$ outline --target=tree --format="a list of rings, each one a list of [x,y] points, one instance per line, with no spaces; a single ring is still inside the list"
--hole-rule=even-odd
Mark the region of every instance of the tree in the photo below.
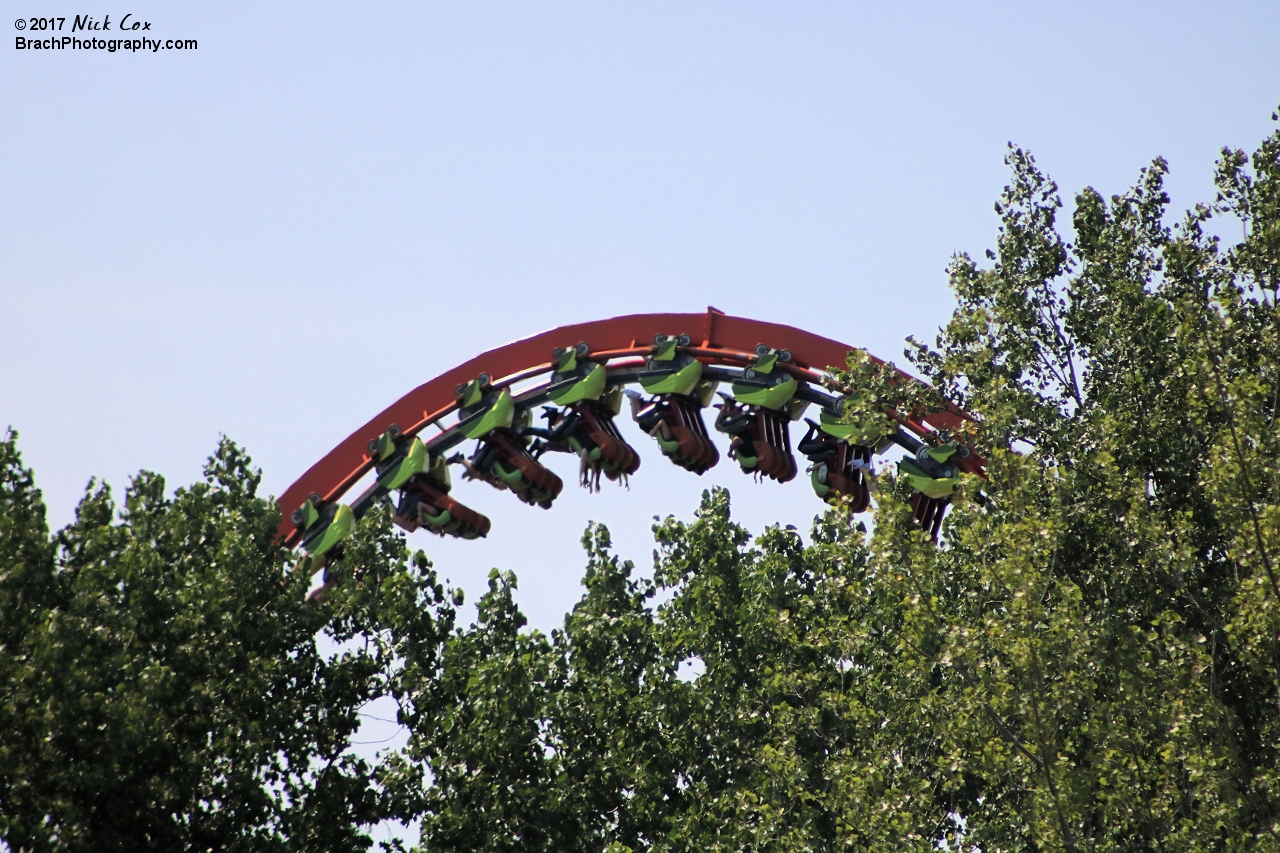
[[[452,628],[453,613],[425,560],[411,568],[402,542],[389,536],[387,519],[371,516],[346,551],[345,571],[360,579],[319,606],[303,604],[306,578],[289,572],[293,558],[274,538],[279,513],[273,501],[255,495],[259,477],[241,450],[225,440],[206,468],[207,481],[166,497],[163,479],[146,472],[135,478],[119,510],[106,487],[91,487],[70,526],[50,537],[41,496],[20,458],[12,431],[0,445],[0,756],[0,835],[12,850],[355,850],[368,848],[367,825],[405,813],[405,804],[378,780],[395,768],[374,766],[349,751],[363,704],[396,688],[398,644],[411,642],[424,663]],[[338,655],[322,655],[316,637],[322,631],[344,648]]]
[[[653,582],[608,554],[607,531],[588,531],[587,594],[551,639],[521,632],[509,575],[495,575],[478,623],[449,641],[440,714],[414,727],[410,750],[434,771],[423,849],[868,850],[891,849],[1076,850],[1280,849],[1280,567],[1280,322],[1280,132],[1250,156],[1226,149],[1217,169],[1218,198],[1170,225],[1162,159],[1144,169],[1135,188],[1108,201],[1089,188],[1077,195],[1070,239],[1058,231],[1059,192],[1024,150],[1010,147],[1011,182],[996,205],[1003,224],[988,268],[960,254],[949,267],[959,306],[933,347],[914,343],[907,355],[937,393],[909,387],[857,354],[836,381],[850,395],[847,416],[889,426],[892,411],[922,413],[951,401],[977,416],[964,435],[988,460],[988,479],[964,481],[938,548],[910,521],[908,484],[881,472],[875,530],[866,538],[836,511],[816,523],[807,546],[794,531],[771,529],[755,540],[730,521],[727,494],[707,494],[696,521],[662,523]],[[1224,249],[1221,237],[1235,226],[1244,236]],[[695,679],[680,674],[693,659],[704,668]]]
[[[1218,198],[1170,223],[1162,159],[1143,171],[1134,189],[1107,200],[1088,188],[1076,197],[1070,237],[1058,230],[1059,192],[1024,150],[1010,147],[1011,182],[996,205],[1003,224],[987,267],[959,254],[949,267],[958,309],[931,347],[913,342],[907,356],[932,387],[907,385],[860,353],[832,381],[847,394],[846,417],[872,429],[952,403],[976,415],[960,436],[987,459],[987,478],[964,478],[938,546],[911,522],[907,479],[879,473],[874,531],[853,524],[839,506],[816,521],[806,544],[796,530],[771,528],[755,538],[731,520],[727,493],[707,492],[693,521],[661,521],[652,581],[611,553],[607,530],[588,528],[586,594],[551,637],[525,629],[511,572],[494,571],[474,625],[455,627],[457,595],[443,589],[421,552],[411,560],[383,511],[366,515],[336,569],[346,580],[318,607],[307,606],[274,533],[277,516],[240,450],[225,442],[207,468],[207,482],[166,497],[159,477],[139,475],[118,512],[105,489],[90,489],[72,526],[50,538],[39,496],[10,435],[0,447],[0,834],[16,849],[363,849],[362,827],[383,817],[421,818],[424,851],[859,850],[1106,851],[1280,849],[1280,308],[1280,130],[1250,156],[1226,149],[1217,167]],[[371,766],[348,752],[361,705],[383,694],[397,698],[409,746]],[[343,645],[334,658],[317,652],[317,631]]]
[[[1009,778],[967,811],[975,840],[984,850],[1046,844],[1065,849],[1195,849],[1244,844],[1277,847],[1276,750],[1280,729],[1280,657],[1274,560],[1280,541],[1277,403],[1280,338],[1276,300],[1280,259],[1280,139],[1277,132],[1252,156],[1227,149],[1217,170],[1219,198],[1166,225],[1165,163],[1157,158],[1132,191],[1107,203],[1091,189],[1077,196],[1072,244],[1056,232],[1057,190],[1021,149],[1009,153],[1015,178],[997,206],[1004,222],[991,269],[958,256],[950,271],[960,305],[934,349],[917,347],[914,362],[944,395],[981,416],[975,439],[992,460],[988,507],[962,506],[953,519],[947,548],[932,552],[882,520],[877,549],[891,563],[910,566],[920,600],[946,603],[925,609],[924,635],[941,647],[934,659],[954,688],[945,748],[958,767],[985,780]],[[1245,238],[1224,251],[1209,228],[1232,218]]]

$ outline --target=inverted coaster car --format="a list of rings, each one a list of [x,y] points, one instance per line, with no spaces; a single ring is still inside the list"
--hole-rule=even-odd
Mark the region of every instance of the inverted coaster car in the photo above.
[[[399,489],[400,493],[392,519],[402,529],[411,532],[424,527],[434,533],[471,539],[486,536],[491,523],[487,517],[464,506],[448,495],[452,485],[446,461],[439,456],[432,456],[418,437],[404,438],[398,427],[393,425],[389,431],[369,442],[369,451],[376,461],[377,488],[383,495]]]
[[[912,498],[913,518],[932,539],[936,541],[944,514],[959,481],[959,471],[952,458],[964,459],[970,455],[969,448],[951,442],[938,446],[920,444],[913,457],[908,457],[898,461],[899,475],[906,478],[914,491]]]
[[[810,462],[810,482],[816,494],[825,501],[833,505],[847,498],[852,512],[864,512],[870,505],[870,482],[868,476],[876,438],[865,434],[858,424],[842,423],[837,415],[823,410],[818,423],[808,418],[809,431],[796,447]]]
[[[700,475],[719,462],[719,453],[708,434],[700,412],[710,401],[715,388],[714,384],[702,381],[703,364],[679,349],[690,345],[689,335],[674,337],[656,335],[654,351],[646,361],[646,369],[636,377],[645,391],[654,396],[647,400],[634,391],[626,392],[631,401],[632,417],[644,431],[654,438],[663,454],[677,465]]]
[[[564,486],[559,477],[535,460],[528,450],[529,437],[521,435],[521,430],[528,425],[528,411],[520,411],[517,423],[517,408],[508,390],[494,391],[487,373],[482,375],[467,385],[458,385],[459,427],[464,437],[478,440],[477,448],[469,460],[459,453],[450,458],[449,462],[463,465],[465,478],[486,482],[498,489],[512,491],[522,502],[548,509]]]
[[[730,455],[744,472],[781,481],[794,479],[797,473],[789,426],[811,404],[821,410],[797,448],[808,460],[809,485],[823,500],[858,510],[868,509],[873,479],[868,461],[895,443],[910,455],[900,463],[900,480],[911,485],[914,520],[936,539],[961,471],[984,477],[985,460],[947,442],[979,425],[951,405],[921,413],[887,408],[867,414],[885,432],[866,437],[843,419],[848,406],[827,390],[846,376],[829,365],[846,365],[851,347],[802,330],[728,315],[709,307],[706,314],[653,314],[610,318],[552,330],[493,349],[416,387],[333,448],[286,491],[280,503],[294,518],[281,520],[280,540],[306,550],[298,566],[317,571],[311,594],[318,597],[332,583],[331,570],[341,573],[343,544],[360,516],[392,498],[395,522],[407,530],[425,528],[440,534],[476,539],[488,533],[490,520],[453,500],[448,464],[462,464],[465,476],[514,493],[523,503],[548,508],[564,486],[559,478],[541,464],[546,451],[576,454],[582,484],[595,490],[603,477],[622,483],[639,468],[639,455],[622,437],[616,417],[621,405],[620,389],[631,384],[644,394],[628,391],[633,418],[675,464],[700,474],[719,462],[719,452],[709,437],[702,410],[713,402],[717,387],[729,386],[715,425],[730,437]],[[377,479],[346,507],[337,501],[375,470]],[[545,423],[533,428],[531,411],[545,405]],[[654,334],[669,329],[697,330],[694,336]],[[469,456],[456,452],[469,438],[477,443]],[[557,344],[579,340],[591,343],[553,349]],[[482,371],[474,382],[455,384]],[[897,382],[916,382],[898,372]],[[765,339],[778,348],[754,344]]]
[[[618,388],[607,388],[605,367],[583,360],[590,350],[583,342],[576,347],[556,349],[553,358],[557,366],[551,377],[548,400],[565,408],[545,407],[543,416],[548,422],[546,428],[526,427],[521,433],[541,438],[530,449],[536,460],[547,451],[571,453],[580,457],[580,485],[592,490],[598,490],[601,476],[624,483],[640,466],[640,455],[623,439],[613,419],[620,409],[621,393]]]
[[[336,503],[325,505],[319,494],[313,493],[291,516],[292,523],[303,533],[302,546],[305,554],[298,566],[312,575],[312,583],[306,594],[306,600],[320,599],[336,580],[330,570],[333,563],[342,558],[342,543],[355,529],[356,517],[351,507]]]
[[[769,477],[780,482],[786,482],[796,477],[797,467],[791,449],[789,427],[790,421],[799,415],[807,404],[794,398],[799,386],[796,379],[777,366],[791,360],[790,352],[775,350],[761,344],[756,348],[757,358],[732,385],[733,396],[721,394],[723,400],[716,422],[717,430],[731,436],[729,456],[737,461],[744,472]]]

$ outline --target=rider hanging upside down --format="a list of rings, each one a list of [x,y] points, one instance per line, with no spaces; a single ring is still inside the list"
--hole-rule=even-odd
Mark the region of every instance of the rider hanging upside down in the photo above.
[[[936,543],[944,514],[951,501],[951,497],[960,481],[958,470],[951,457],[963,459],[970,455],[970,448],[954,443],[948,443],[937,446],[921,444],[914,457],[906,457],[899,461],[899,474],[907,479],[914,491],[912,498],[913,518]]]
[[[518,424],[514,401],[508,391],[493,392],[487,374],[482,374],[480,378],[458,389],[460,406],[461,430],[465,436],[479,440],[478,448],[468,460],[459,452],[447,462],[464,465],[464,478],[484,481],[501,490],[511,490],[522,502],[548,509],[564,486],[560,478],[532,458],[527,447],[529,439],[519,434],[520,429],[528,425],[528,411],[520,412]]]
[[[835,421],[823,412],[823,424],[806,419],[811,429],[796,447],[812,463],[809,469],[811,484],[818,496],[828,503],[835,504],[848,497],[852,513],[866,511],[870,502],[870,483],[868,476],[873,447],[851,443],[852,436],[840,436],[839,431],[846,426]]]
[[[715,384],[702,381],[702,363],[678,349],[690,345],[689,336],[669,337],[659,334],[655,339],[655,352],[648,360],[647,370],[638,376],[641,386],[654,397],[648,400],[633,391],[626,392],[631,401],[632,416],[641,428],[656,440],[663,454],[677,465],[700,475],[719,462],[719,454],[708,435],[701,413],[714,393]]]
[[[781,482],[791,481],[797,473],[796,463],[791,452],[788,423],[790,418],[784,413],[762,408],[744,407],[731,397],[721,394],[724,402],[716,422],[716,429],[731,436],[730,457],[737,461],[744,471],[766,476]]]
[[[621,394],[617,388],[607,388],[606,371],[602,365],[581,360],[589,354],[588,344],[582,343],[575,347],[556,349],[552,355],[557,366],[552,375],[548,396],[551,401],[566,408],[543,407],[547,428],[524,427],[521,435],[540,437],[530,450],[537,460],[547,451],[573,453],[580,458],[580,483],[590,490],[598,490],[601,475],[624,484],[640,465],[639,454],[620,436],[613,419],[620,408]]]
[[[465,539],[482,538],[490,531],[490,521],[486,516],[467,507],[450,496],[451,482],[446,461],[437,455],[425,470],[408,480],[401,489],[401,494],[393,520],[396,524],[409,532],[424,527],[441,536],[450,535]]]
[[[397,489],[401,493],[391,520],[410,533],[423,526],[440,535],[452,535],[468,539],[486,536],[490,528],[489,519],[459,503],[448,495],[451,485],[447,464],[440,456],[431,454],[419,438],[403,436],[398,426],[393,425],[386,433],[368,443],[369,453],[375,459],[378,490],[386,496]]]
[[[718,430],[731,436],[730,456],[737,461],[744,472],[772,478],[780,482],[787,482],[795,477],[797,469],[790,445],[789,422],[800,414],[807,404],[793,398],[799,387],[798,381],[784,370],[778,368],[778,362],[790,362],[790,352],[774,350],[763,344],[757,347],[757,359],[732,386],[734,396],[720,395],[724,401],[715,425]]]
[[[545,407],[543,416],[548,422],[546,428],[526,428],[523,433],[540,437],[543,441],[535,443],[531,451],[537,460],[546,451],[573,453],[580,458],[580,484],[589,490],[598,491],[602,473],[607,479],[627,485],[627,477],[639,469],[640,461],[638,454],[619,434],[608,409],[602,412],[598,404],[582,401],[562,410]],[[608,396],[621,397],[615,388]]]

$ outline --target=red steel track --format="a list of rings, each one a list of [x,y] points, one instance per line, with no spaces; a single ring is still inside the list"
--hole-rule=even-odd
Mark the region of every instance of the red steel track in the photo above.
[[[593,362],[608,360],[609,367],[637,364],[651,352],[655,334],[688,335],[694,343],[688,352],[708,364],[747,365],[756,359],[755,349],[758,344],[791,351],[793,361],[785,367],[799,378],[815,382],[828,367],[843,367],[853,347],[794,327],[724,314],[710,307],[706,313],[674,313],[631,315],[559,327],[489,350],[414,388],[346,438],[296,480],[279,499],[283,517],[278,534],[288,545],[296,545],[302,536],[288,516],[314,492],[328,502],[337,500],[372,468],[373,464],[366,444],[396,423],[409,436],[456,410],[456,386],[474,380],[481,372],[491,375],[495,387],[503,387],[551,371],[551,350],[587,342]],[[957,409],[928,416],[927,423],[909,422],[913,430],[922,435],[937,429],[953,429],[970,417]],[[975,470],[982,462],[975,457],[963,467]]]

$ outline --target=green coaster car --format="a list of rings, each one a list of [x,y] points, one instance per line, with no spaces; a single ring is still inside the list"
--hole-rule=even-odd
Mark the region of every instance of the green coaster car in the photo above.
[[[647,400],[635,391],[626,392],[631,401],[631,415],[641,429],[655,439],[663,455],[679,466],[700,475],[719,462],[719,453],[708,434],[701,412],[714,396],[716,384],[702,379],[702,363],[679,349],[690,346],[691,341],[688,335],[673,336],[657,335],[654,342],[654,351],[647,361],[645,371],[638,376],[641,386],[655,397]]]
[[[483,537],[489,532],[490,522],[487,517],[466,507],[448,495],[452,485],[446,461],[439,456],[432,456],[418,437],[404,438],[394,424],[386,433],[369,443],[369,451],[376,461],[377,485],[384,495],[398,489],[400,493],[392,518],[394,523],[410,533],[424,526],[433,533],[469,539]]]
[[[781,410],[793,398],[799,387],[799,381],[783,370],[779,369],[777,365],[791,362],[791,353],[786,350],[774,350],[762,344],[756,347],[757,359],[752,365],[744,370],[742,379],[733,383],[731,387],[734,398],[742,405],[772,410]]]
[[[621,405],[621,389],[608,387],[606,372],[603,365],[582,361],[589,353],[587,345],[583,343],[573,348],[554,350],[553,359],[557,366],[552,375],[548,396],[551,401],[566,408],[545,407],[543,417],[548,422],[546,427],[525,427],[520,433],[540,439],[529,449],[536,460],[549,451],[575,454],[579,459],[580,484],[590,490],[598,490],[602,476],[624,484],[640,465],[640,455],[623,439],[614,422]]]
[[[766,476],[782,483],[795,478],[798,469],[791,449],[789,423],[803,412],[806,403],[794,399],[800,386],[798,381],[778,365],[792,360],[787,350],[776,350],[762,344],[756,347],[757,359],[743,371],[742,379],[731,383],[732,396],[720,394],[723,399],[716,422],[716,429],[731,436],[730,457],[737,461],[744,472]]]
[[[962,452],[966,457],[969,451],[954,444],[948,444],[936,447],[922,445],[915,458],[904,458],[898,463],[900,475],[905,476],[914,490],[930,498],[950,498],[959,482],[959,471],[950,461],[956,454]]]
[[[966,458],[971,454],[968,448],[952,442],[938,446],[920,445],[914,457],[903,458],[898,464],[900,476],[906,477],[914,492],[912,499],[913,516],[917,523],[936,541],[945,511],[960,480],[959,471],[952,458]]]
[[[312,585],[306,594],[306,600],[321,598],[326,590],[332,587],[334,580],[330,571],[331,564],[342,556],[342,543],[353,533],[357,518],[351,507],[341,504],[322,505],[320,495],[313,494],[292,514],[292,520],[304,533],[302,547],[306,554],[297,566],[301,569],[315,574]]]
[[[518,411],[509,390],[493,390],[487,373],[482,375],[467,385],[458,385],[459,427],[464,436],[478,440],[477,449],[469,459],[458,453],[448,461],[464,465],[466,478],[484,481],[501,490],[509,490],[525,503],[548,509],[564,486],[559,477],[536,461],[530,454],[528,447],[529,439],[520,433],[528,426],[528,411]]]
[[[691,338],[687,335],[674,336],[656,335],[655,340],[655,349],[646,362],[647,369],[638,376],[641,386],[647,393],[657,396],[672,394],[690,396],[701,380],[703,369],[702,363],[689,354],[679,352],[680,348],[691,346]]]
[[[848,498],[852,512],[864,512],[870,505],[870,481],[868,477],[873,450],[870,444],[858,443],[862,435],[855,426],[840,423],[835,416],[823,410],[819,423],[807,418],[810,429],[796,447],[811,463],[809,470],[811,486],[819,497],[832,505]]]

